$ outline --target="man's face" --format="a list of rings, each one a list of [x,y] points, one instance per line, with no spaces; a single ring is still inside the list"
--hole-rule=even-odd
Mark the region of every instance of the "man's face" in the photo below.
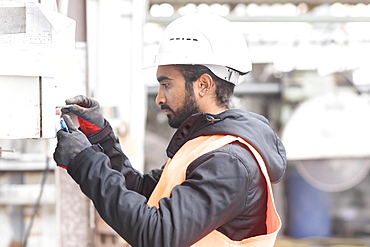
[[[193,114],[200,111],[194,95],[194,90],[187,90],[185,86],[185,80],[181,73],[172,65],[164,65],[162,66],[158,66],[157,75],[157,79],[159,83],[159,90],[156,99],[156,104],[160,106],[167,116],[169,125],[174,128],[179,128],[182,123],[189,117]]]

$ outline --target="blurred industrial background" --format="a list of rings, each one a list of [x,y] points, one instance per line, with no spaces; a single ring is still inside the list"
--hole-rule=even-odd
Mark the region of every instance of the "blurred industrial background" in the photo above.
[[[80,94],[95,97],[101,104],[105,115],[115,129],[124,150],[135,167],[143,173],[162,166],[166,162],[165,148],[174,131],[168,126],[166,117],[155,104],[157,84],[154,68],[141,70],[153,61],[159,41],[166,25],[177,17],[192,12],[212,12],[223,16],[232,21],[244,34],[252,55],[253,69],[236,88],[233,106],[266,116],[274,130],[280,135],[287,149],[288,167],[283,181],[273,186],[278,210],[284,224],[275,246],[370,246],[370,95],[370,1],[326,1],[312,0],[306,1],[192,0],[78,0],[40,0],[41,5],[54,10],[76,21],[75,52],[67,73],[62,73],[55,77],[56,89],[55,106],[63,105],[65,99]],[[99,218],[90,202],[62,169],[56,167],[52,157],[56,142],[54,138],[13,138],[0,137],[0,247],[28,246],[33,247],[45,246],[49,247],[90,246],[100,247],[129,246]],[[9,3],[31,1],[1,0],[0,8]]]

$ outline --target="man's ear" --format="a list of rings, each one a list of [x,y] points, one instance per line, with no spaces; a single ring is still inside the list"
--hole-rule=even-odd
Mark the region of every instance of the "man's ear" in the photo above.
[[[214,84],[214,82],[212,78],[209,74],[202,74],[198,79],[196,82],[196,90],[198,91],[199,95],[203,97],[204,96],[213,88]]]

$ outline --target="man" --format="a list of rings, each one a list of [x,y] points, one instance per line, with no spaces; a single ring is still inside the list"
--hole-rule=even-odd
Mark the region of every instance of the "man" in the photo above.
[[[273,246],[277,233],[280,228],[280,220],[275,210],[269,181],[276,182],[281,179],[285,171],[285,150],[277,135],[273,132],[265,118],[256,114],[229,108],[229,100],[240,75],[248,73],[251,69],[251,63],[246,43],[242,35],[234,31],[230,22],[220,17],[208,14],[192,14],[177,19],[167,27],[156,60],[159,89],[156,102],[168,117],[169,125],[177,129],[167,148],[168,162],[162,169],[157,169],[143,175],[133,169],[128,159],[121,150],[119,143],[109,124],[100,113],[98,101],[80,95],[65,101],[69,105],[61,111],[74,113],[78,116],[81,132],[76,128],[68,116],[63,116],[71,132],[58,131],[58,144],[53,157],[58,165],[66,168],[71,177],[79,184],[82,191],[91,199],[102,218],[132,246]]]

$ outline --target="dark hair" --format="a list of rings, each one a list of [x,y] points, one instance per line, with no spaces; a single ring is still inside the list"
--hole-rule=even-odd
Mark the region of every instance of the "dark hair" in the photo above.
[[[210,69],[203,65],[174,65],[178,71],[182,74],[186,82],[185,87],[187,91],[193,90],[193,82],[197,80],[202,74],[209,74],[212,78],[216,85],[216,95],[217,105],[229,109],[230,107],[230,98],[234,91],[235,85],[220,78],[215,75]]]

